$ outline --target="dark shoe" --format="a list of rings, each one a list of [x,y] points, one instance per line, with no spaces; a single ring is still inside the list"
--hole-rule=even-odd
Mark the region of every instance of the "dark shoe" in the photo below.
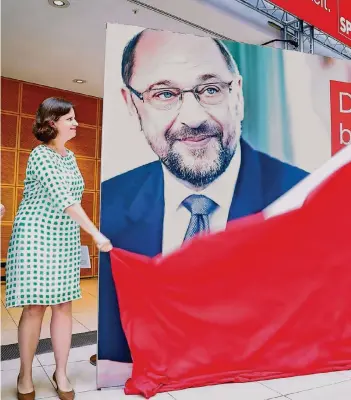
[[[97,355],[96,354],[90,357],[90,363],[94,366],[96,366],[97,359]]]
[[[74,390],[72,390],[68,392],[61,391],[59,387],[58,386],[55,374],[54,372],[53,377],[54,386],[57,392],[58,396],[60,400],[72,400],[75,398],[75,394]]]
[[[19,376],[18,375],[17,384],[17,399],[20,400],[34,400],[35,398],[35,391],[33,390],[32,392],[23,394],[24,393],[20,393],[18,389]]]

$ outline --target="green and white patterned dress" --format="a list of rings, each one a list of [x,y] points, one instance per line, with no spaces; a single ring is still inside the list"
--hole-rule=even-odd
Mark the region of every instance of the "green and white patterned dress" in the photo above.
[[[67,156],[62,156],[50,148],[44,145],[39,145],[31,153],[28,160],[23,198],[15,218],[7,256],[6,271],[6,307],[15,307],[27,305],[53,305],[70,301],[81,298],[80,279],[81,246],[79,225],[68,216],[64,211],[68,206],[81,201],[84,188],[84,181],[77,165],[74,153],[68,150]]]

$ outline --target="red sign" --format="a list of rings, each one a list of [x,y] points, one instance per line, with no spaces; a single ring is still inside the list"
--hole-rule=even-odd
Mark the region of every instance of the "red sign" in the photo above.
[[[332,37],[349,46],[351,46],[351,0],[267,0],[277,6],[303,20]]]
[[[331,129],[332,151],[332,156],[344,147],[344,146],[351,145],[351,82],[346,82],[330,81],[331,121]]]

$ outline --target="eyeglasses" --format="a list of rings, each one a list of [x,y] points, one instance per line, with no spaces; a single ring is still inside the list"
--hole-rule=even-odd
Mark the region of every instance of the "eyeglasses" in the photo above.
[[[218,82],[202,84],[197,85],[191,89],[187,90],[182,90],[178,88],[170,88],[168,87],[145,90],[142,94],[127,84],[127,88],[141,100],[149,104],[153,107],[160,110],[169,110],[180,107],[185,93],[192,93],[198,102],[204,107],[209,106],[217,105],[226,100],[228,95],[232,90],[231,86],[233,81],[229,82]]]

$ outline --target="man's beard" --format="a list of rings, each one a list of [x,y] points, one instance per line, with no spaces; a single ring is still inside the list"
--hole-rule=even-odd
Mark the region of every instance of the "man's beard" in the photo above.
[[[187,127],[172,133],[166,131],[165,138],[169,146],[169,150],[166,156],[159,158],[173,175],[197,188],[205,187],[211,183],[224,173],[231,161],[235,152],[235,146],[223,145],[223,132],[217,128],[204,123],[199,127],[194,129]],[[177,151],[174,147],[179,141],[188,138],[199,136],[212,137],[211,141],[214,143],[197,149],[189,149],[189,156],[187,157]],[[216,152],[215,158],[211,161],[208,153]],[[193,165],[185,161],[191,157],[194,161]],[[212,145],[212,149],[209,147]]]

